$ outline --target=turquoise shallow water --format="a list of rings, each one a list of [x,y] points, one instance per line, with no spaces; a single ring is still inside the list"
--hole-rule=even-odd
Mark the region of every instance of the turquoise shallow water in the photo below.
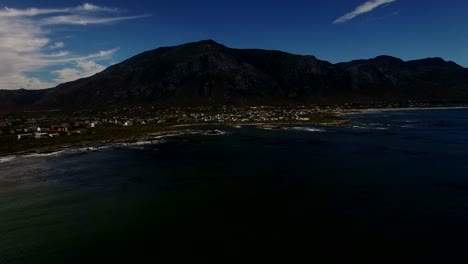
[[[388,257],[441,257],[460,260],[468,258],[468,110],[424,111],[389,112],[352,116],[353,123],[345,127],[293,127],[282,130],[263,130],[250,127],[241,128],[221,127],[228,134],[220,136],[205,136],[197,135],[168,138],[158,144],[128,147],[116,146],[89,152],[70,150],[55,155],[22,157],[0,160],[0,263],[69,263],[125,261],[132,263],[145,261],[156,262],[164,258],[189,259],[219,256],[300,256],[310,260],[326,257],[359,257],[363,259],[384,259]]]

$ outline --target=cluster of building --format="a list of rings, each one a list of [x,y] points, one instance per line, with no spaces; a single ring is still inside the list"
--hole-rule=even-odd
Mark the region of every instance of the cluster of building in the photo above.
[[[145,117],[134,118],[114,116],[111,118],[101,120],[103,124],[110,124],[128,126],[150,124],[155,123],[159,124],[170,123],[184,123],[193,124],[206,122],[209,123],[238,123],[261,122],[290,121],[306,121],[310,120],[309,116],[316,113],[324,110],[317,107],[274,107],[262,106],[260,107],[223,107],[214,109],[209,107],[179,108],[173,108],[162,110],[155,110]]]
[[[19,140],[33,138],[39,139],[52,138],[67,135],[76,135],[88,133],[94,128],[102,126],[118,126],[129,127],[138,125],[155,124],[184,124],[193,124],[206,122],[213,123],[242,123],[288,121],[308,121],[311,114],[324,110],[317,107],[270,107],[266,106],[256,107],[225,107],[215,107],[174,108],[143,110],[127,109],[117,110],[110,112],[95,113],[90,117],[78,117],[56,116],[52,118],[45,117],[37,118],[30,118],[23,120],[4,120],[0,121],[0,134],[9,135],[16,135]],[[50,124],[39,126],[36,124]]]
[[[345,104],[343,105],[317,106],[282,106],[234,107],[230,106],[212,107],[175,107],[162,109],[137,107],[108,110],[101,112],[77,112],[70,115],[61,114],[30,118],[6,118],[0,119],[0,135],[16,135],[18,139],[35,138],[39,139],[50,138],[66,135],[76,135],[88,133],[88,131],[101,126],[120,126],[127,127],[150,124],[167,124],[226,123],[247,123],[280,122],[309,121],[312,114],[321,113],[338,113],[348,109],[369,108],[376,107],[381,108],[402,107],[397,104],[379,104],[363,105]],[[406,103],[413,106],[412,102]],[[40,128],[37,124],[41,124]]]
[[[60,136],[66,136],[81,135],[89,133],[95,128],[108,125],[114,125],[128,127],[136,125],[144,125],[148,121],[138,118],[114,117],[112,118],[95,118],[90,120],[86,118],[77,118],[71,122],[62,123],[58,125],[40,126],[34,125],[30,125],[31,122],[27,121],[20,122],[20,124],[13,124],[16,122],[10,122],[0,127],[0,135],[15,135],[18,140],[31,139],[41,139],[52,138]],[[50,123],[54,121],[45,119],[35,119],[35,123]]]
[[[251,107],[225,108],[218,112],[207,112],[185,113],[173,116],[172,119],[176,118],[178,123],[192,123],[207,122],[230,123],[243,123],[266,122],[291,121],[309,121],[311,115],[320,111],[318,108],[292,108],[270,107],[262,106],[264,107]]]
[[[65,126],[53,126],[49,128],[34,127],[21,129],[12,130],[9,134],[13,134],[17,135],[17,139],[19,140],[35,138],[36,139],[42,139],[53,138],[58,137],[62,135],[70,135],[68,136],[75,135],[84,134],[88,133],[88,130],[84,128],[80,128],[71,130],[69,126],[63,125]]]

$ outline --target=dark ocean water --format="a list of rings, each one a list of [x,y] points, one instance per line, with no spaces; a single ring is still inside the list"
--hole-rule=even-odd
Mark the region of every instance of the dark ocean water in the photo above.
[[[468,261],[468,110],[429,110],[388,112],[352,116],[354,122],[344,127],[293,127],[282,130],[264,130],[251,127],[238,128],[219,127],[228,134],[219,136],[190,135],[168,138],[158,144],[135,146],[117,146],[91,151],[68,150],[57,154],[0,160],[0,263],[81,263],[126,261],[130,263],[152,263],[167,258],[175,259],[251,257],[301,257],[310,262],[317,259],[354,258],[379,262],[394,257],[414,257],[420,259],[438,257],[453,261]]]

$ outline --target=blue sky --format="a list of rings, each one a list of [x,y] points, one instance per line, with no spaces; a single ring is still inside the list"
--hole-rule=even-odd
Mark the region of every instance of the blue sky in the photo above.
[[[213,39],[230,47],[271,49],[315,56],[333,63],[383,55],[391,55],[407,60],[429,57],[440,57],[468,67],[468,0],[427,1],[407,0],[329,0],[325,1],[273,0],[197,0],[148,1],[108,0],[83,1],[43,0],[7,0],[0,3],[0,89],[15,89],[19,88],[36,89],[52,87],[60,83],[92,75],[113,64],[150,49],[206,39]]]

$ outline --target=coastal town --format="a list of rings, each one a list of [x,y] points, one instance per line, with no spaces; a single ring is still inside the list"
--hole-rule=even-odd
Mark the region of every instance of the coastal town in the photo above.
[[[74,112],[55,111],[12,113],[0,113],[0,155],[7,155],[40,151],[47,151],[69,146],[84,146],[135,141],[146,139],[166,133],[182,133],[195,126],[208,125],[225,125],[229,126],[250,125],[282,125],[304,123],[326,123],[335,122],[341,120],[334,114],[338,109],[331,107],[307,106],[250,106],[236,107],[228,106],[206,107],[176,107],[160,108],[152,106],[144,107],[125,107],[99,111],[93,110]]]
[[[55,115],[52,114],[35,117],[8,117],[0,121],[0,135],[14,135],[17,140],[38,139],[54,138],[61,136],[69,136],[80,135],[93,132],[93,129],[106,126],[121,127],[128,127],[150,125],[168,126],[194,124],[239,124],[262,123],[276,123],[281,122],[290,123],[314,121],[314,115],[321,114],[321,115],[334,113],[337,109],[329,107],[322,108],[317,106],[311,107],[300,106],[298,107],[271,107],[267,106],[253,107],[229,107],[225,106],[217,109],[210,107],[184,108],[172,108],[161,110],[155,110],[148,112],[142,108],[130,108],[118,109],[111,111],[98,112],[92,115],[85,115],[88,113],[73,113],[77,116],[70,116],[61,114]]]
[[[358,109],[375,108],[394,108],[401,107],[401,104],[354,105],[349,103],[343,105],[321,106],[316,105],[308,106],[258,106],[236,107],[229,106],[213,107],[174,107],[163,109],[138,107],[99,111],[87,111],[68,113],[56,112],[34,113],[25,113],[21,115],[6,114],[0,120],[0,136],[14,135],[17,140],[54,138],[60,136],[71,136],[92,133],[93,129],[106,126],[121,127],[128,127],[148,125],[173,126],[177,125],[218,124],[285,123],[294,123],[309,122],[314,123],[328,120],[317,120],[317,118],[328,119],[334,119],[340,114]],[[411,107],[425,107],[429,104],[421,104],[415,105],[410,102],[404,106]]]
[[[322,106],[324,105],[294,106],[232,106],[172,107],[164,108],[152,106],[126,107],[100,111],[92,110],[73,112],[56,111],[12,113],[0,113],[0,155],[4,155],[74,145],[99,144],[107,142],[122,142],[135,140],[159,133],[173,132],[201,125],[234,126],[250,125],[271,128],[295,124],[316,124],[339,125],[348,122],[342,115],[348,113],[353,113],[372,108],[385,109],[395,109],[403,107],[433,107],[438,105],[430,104],[414,104],[410,101],[403,104],[387,104],[357,105],[351,104]]]

